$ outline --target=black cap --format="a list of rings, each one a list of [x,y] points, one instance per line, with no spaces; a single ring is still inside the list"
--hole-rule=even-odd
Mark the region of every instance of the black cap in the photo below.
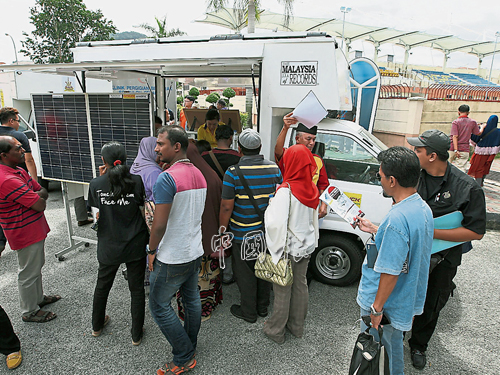
[[[407,138],[407,142],[411,145],[417,147],[428,147],[438,154],[443,155],[447,155],[450,148],[450,139],[448,135],[441,131],[434,129],[430,130],[427,130],[418,137]]]
[[[300,123],[298,123],[298,125],[296,129],[297,132],[301,132],[310,134],[315,135],[317,134],[317,126],[314,126],[311,128],[306,127],[304,124]]]

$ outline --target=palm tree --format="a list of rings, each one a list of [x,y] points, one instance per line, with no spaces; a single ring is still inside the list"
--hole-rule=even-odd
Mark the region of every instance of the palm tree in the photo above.
[[[167,29],[166,20],[166,15],[162,19],[154,18],[157,24],[157,28],[146,23],[141,24],[138,26],[133,26],[137,28],[141,28],[150,33],[150,37],[156,38],[160,38],[178,36],[186,35],[186,33],[182,31],[178,28],[169,30]]]
[[[255,33],[255,20],[257,19],[260,12],[259,10],[261,7],[261,0],[233,0],[233,8],[240,10],[248,21],[248,33]],[[284,5],[284,23],[287,27],[293,12],[293,4],[294,0],[277,0]],[[207,0],[208,10],[213,10],[217,11],[225,7],[229,0]]]

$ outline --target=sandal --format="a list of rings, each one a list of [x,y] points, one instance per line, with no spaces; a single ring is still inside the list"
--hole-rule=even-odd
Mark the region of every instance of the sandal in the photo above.
[[[44,295],[43,300],[39,305],[40,309],[41,308],[49,304],[56,302],[62,298],[60,295],[52,295],[48,296]]]
[[[58,316],[54,313],[49,311],[45,311],[40,309],[38,311],[28,316],[23,316],[22,319],[25,323],[26,322],[45,323],[56,318]]]
[[[185,372],[187,372],[191,370],[196,366],[197,362],[193,355],[193,358],[182,366],[177,366],[173,361],[169,363],[166,364],[159,369],[157,371],[157,375],[174,374],[181,374]]]
[[[15,352],[8,355],[6,359],[6,362],[8,369],[14,369],[18,367],[21,364],[22,360],[22,356],[21,351],[17,351],[19,352]]]
[[[94,337],[98,337],[100,336],[102,332],[104,327],[109,323],[110,319],[109,315],[106,315],[104,319],[104,321],[103,325],[100,330],[96,331],[92,330],[92,336]]]

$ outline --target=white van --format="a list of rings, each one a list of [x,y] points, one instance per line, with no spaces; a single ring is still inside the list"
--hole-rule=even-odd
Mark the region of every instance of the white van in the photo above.
[[[381,185],[376,176],[379,169],[378,153],[387,148],[383,143],[359,125],[349,121],[325,118],[318,125],[318,130],[314,152],[323,158],[330,184],[339,188],[355,202],[365,214],[368,219],[375,223],[379,223],[389,210],[392,204],[392,200],[383,197]],[[353,283],[359,278],[364,257],[364,246],[370,235],[354,228],[331,210],[320,224],[320,234],[319,245],[313,254],[309,266],[315,278],[319,281],[330,285],[345,286]],[[291,128],[288,133],[285,145],[292,146],[295,141],[295,128]]]
[[[327,110],[351,110],[350,74],[343,54],[337,53],[338,47],[334,37],[322,32],[297,32],[291,33],[273,32],[243,35],[238,34],[195,37],[196,36],[124,41],[82,42],[72,49],[75,62],[70,64],[54,64],[15,66],[4,66],[5,69],[22,69],[73,77],[78,73],[85,88],[87,79],[100,79],[104,81],[112,79],[145,78],[154,80],[156,90],[154,110],[163,114],[166,98],[165,80],[208,78],[242,78],[248,81],[255,96],[257,128],[263,139],[262,152],[266,158],[273,160],[276,139],[283,126],[282,117],[296,106],[312,91]],[[317,153],[324,157],[330,182],[341,189],[357,202],[368,218],[377,225],[390,209],[391,200],[382,197],[382,189],[375,176],[378,169],[377,154],[386,147],[361,127],[351,122],[341,120],[325,119],[319,124],[317,139]],[[329,213],[321,224],[320,245],[314,254],[311,263],[312,272],[319,281],[334,285],[347,285],[357,280],[360,275],[364,244],[369,236],[359,230],[353,228],[333,213]],[[286,145],[294,143],[294,129],[290,129]]]

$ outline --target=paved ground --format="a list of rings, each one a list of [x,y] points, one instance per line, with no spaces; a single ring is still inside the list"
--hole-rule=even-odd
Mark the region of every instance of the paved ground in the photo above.
[[[62,294],[63,299],[50,307],[59,315],[54,321],[43,324],[23,323],[20,318],[17,287],[17,262],[15,253],[6,249],[0,259],[0,303],[11,317],[15,330],[21,339],[24,358],[23,364],[16,371],[8,371],[2,358],[0,374],[153,374],[160,365],[171,358],[170,347],[147,312],[144,342],[138,347],[132,347],[130,333],[129,296],[125,280],[119,274],[109,297],[108,313],[112,320],[100,338],[90,336],[91,303],[97,272],[96,247],[81,248],[68,254],[64,262],[57,261],[54,255],[68,244],[65,216],[60,192],[52,190],[47,215],[52,230],[46,244],[46,264],[43,271],[45,292]],[[358,315],[358,308],[355,302],[357,284],[344,288],[331,287],[313,281],[310,287],[310,303],[305,336],[302,340],[287,336],[287,342],[280,346],[266,339],[261,330],[264,321],[261,317],[256,324],[250,324],[233,318],[229,311],[231,304],[239,302],[239,294],[235,284],[224,288],[224,303],[219,306],[210,320],[202,324],[197,357],[199,364],[192,374],[346,374],[358,328],[353,329]],[[423,372],[413,369],[409,361],[409,350],[405,350],[406,374],[500,374],[500,361],[497,351],[497,337],[492,326],[498,321],[500,273],[499,237],[497,232],[488,232],[483,241],[474,243],[475,249],[465,256],[456,281],[459,289],[444,310],[436,333],[428,350],[429,366]],[[77,229],[77,234],[94,239],[95,233],[87,227]]]

